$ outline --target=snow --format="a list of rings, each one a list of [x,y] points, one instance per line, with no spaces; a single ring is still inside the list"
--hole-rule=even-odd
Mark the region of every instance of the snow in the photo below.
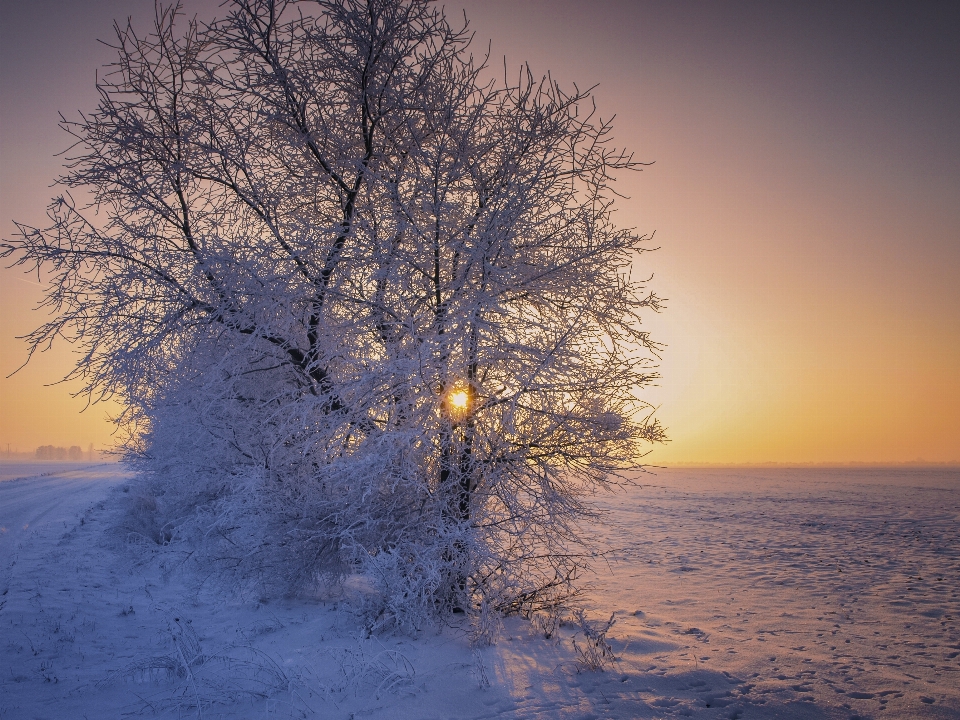
[[[362,587],[349,584],[339,595],[283,600],[239,596],[181,570],[182,552],[131,544],[115,530],[132,493],[129,474],[118,465],[0,468],[0,634],[0,718],[224,717],[393,718],[792,718],[960,718],[960,471],[924,469],[664,470],[640,477],[641,485],[601,500],[612,513],[595,531],[614,551],[599,566],[584,607],[595,628],[615,613],[615,623],[606,635],[614,656],[602,672],[586,670],[572,642],[586,643],[582,630],[569,622],[548,639],[528,620],[507,618],[496,646],[471,649],[466,623],[408,636],[368,635],[353,608]]]
[[[71,470],[88,469],[92,464],[88,462],[33,461],[15,462],[8,462],[0,461],[0,482],[18,479],[32,478],[61,473]]]

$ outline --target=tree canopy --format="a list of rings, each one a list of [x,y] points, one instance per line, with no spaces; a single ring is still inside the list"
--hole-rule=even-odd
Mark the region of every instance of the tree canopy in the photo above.
[[[613,224],[614,174],[640,165],[612,144],[610,123],[599,119],[589,93],[534,76],[528,67],[499,81],[469,50],[471,34],[426,0],[233,0],[225,17],[206,25],[184,19],[180,6],[159,7],[150,33],[116,25],[117,60],[100,80],[98,109],[61,125],[75,140],[46,229],[24,226],[2,245],[3,257],[47,273],[50,320],[28,337],[32,351],[64,337],[82,350],[74,374],[94,398],[117,395],[125,407],[130,451],[158,481],[170,509],[171,538],[192,519],[216,530],[239,573],[295,586],[360,570],[376,584],[382,617],[415,625],[442,608],[522,610],[569,594],[582,563],[579,521],[590,515],[586,494],[616,482],[663,433],[638,392],[654,380],[657,346],[641,327],[641,313],[660,309],[660,300],[629,273],[647,237]]]

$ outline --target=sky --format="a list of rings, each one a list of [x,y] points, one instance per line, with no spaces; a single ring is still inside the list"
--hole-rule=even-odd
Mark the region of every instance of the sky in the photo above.
[[[960,461],[960,6],[954,2],[696,2],[689,0],[461,0],[445,3],[449,17],[469,17],[478,55],[490,48],[492,66],[517,71],[526,60],[535,74],[594,89],[599,113],[614,120],[616,141],[652,166],[619,179],[618,223],[654,235],[658,251],[638,257],[633,272],[669,301],[665,312],[647,320],[654,338],[664,343],[660,385],[645,394],[672,439],[646,457],[651,463],[807,463]],[[40,225],[67,143],[57,116],[95,107],[95,72],[112,54],[97,38],[109,38],[112,19],[132,16],[142,27],[152,16],[153,0],[0,0],[0,234],[11,237],[14,220]],[[32,450],[39,444],[108,446],[112,405],[87,406],[70,384],[56,384],[72,363],[71,347],[57,345],[8,379],[26,357],[26,345],[16,338],[42,322],[32,309],[42,294],[37,279],[4,268],[0,279],[0,449]],[[186,1],[186,9],[209,17],[219,0]]]

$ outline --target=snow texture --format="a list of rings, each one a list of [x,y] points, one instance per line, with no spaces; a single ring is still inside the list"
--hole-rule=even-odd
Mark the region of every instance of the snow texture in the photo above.
[[[5,465],[0,470],[0,714],[1,718],[262,718],[669,718],[959,718],[960,652],[960,470],[663,470],[640,477],[641,485],[603,499],[610,514],[594,531],[612,549],[609,566],[600,563],[582,624],[573,617],[505,618],[495,646],[471,646],[467,622],[411,635],[368,632],[356,604],[369,589],[349,580],[336,595],[277,601],[234,594],[186,569],[183,549],[123,536],[137,500],[129,472],[119,465],[43,467]],[[604,669],[590,670],[590,652]]]

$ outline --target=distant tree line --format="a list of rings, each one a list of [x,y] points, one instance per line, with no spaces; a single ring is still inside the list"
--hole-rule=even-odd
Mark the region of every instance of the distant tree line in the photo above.
[[[85,458],[85,454],[81,447],[75,445],[68,448],[50,445],[44,445],[37,448],[35,454],[37,460],[56,461],[82,461],[85,459],[92,459],[93,450],[91,445],[89,453],[89,457]]]

